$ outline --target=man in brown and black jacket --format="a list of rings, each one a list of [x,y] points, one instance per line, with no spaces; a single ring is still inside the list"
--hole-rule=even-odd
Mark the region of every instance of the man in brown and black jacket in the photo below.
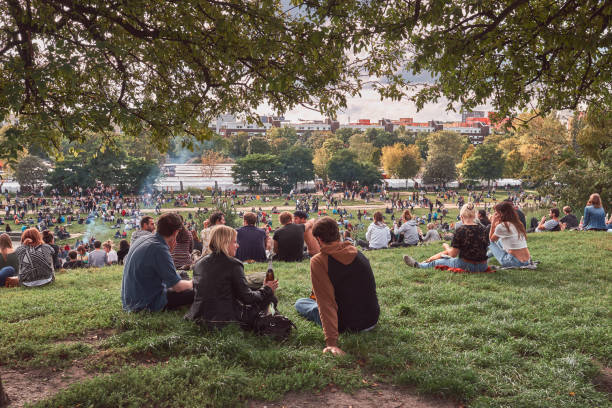
[[[311,258],[311,280],[315,299],[298,299],[295,306],[299,314],[316,323],[322,325],[325,338],[326,346],[323,352],[330,352],[334,354],[345,354],[338,346],[338,337],[340,332],[351,331],[355,332],[368,331],[374,328],[377,324],[380,311],[376,293],[376,286],[374,276],[368,259],[352,245],[347,242],[341,242],[338,227],[336,221],[329,217],[323,217],[315,222],[312,232],[320,246],[320,252]]]

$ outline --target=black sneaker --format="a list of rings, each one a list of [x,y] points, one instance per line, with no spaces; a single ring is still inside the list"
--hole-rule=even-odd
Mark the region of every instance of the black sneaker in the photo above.
[[[417,268],[419,267],[419,264],[415,259],[408,255],[404,255],[403,258],[404,262],[409,266]]]

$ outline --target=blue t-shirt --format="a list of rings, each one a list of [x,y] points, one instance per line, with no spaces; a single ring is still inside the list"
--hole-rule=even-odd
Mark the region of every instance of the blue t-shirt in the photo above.
[[[163,309],[167,303],[166,288],[172,287],[178,283],[180,279],[176,272],[169,248],[162,236],[157,233],[139,238],[130,248],[124,262],[123,277],[121,295],[124,311],[139,311],[145,309],[156,312]]]

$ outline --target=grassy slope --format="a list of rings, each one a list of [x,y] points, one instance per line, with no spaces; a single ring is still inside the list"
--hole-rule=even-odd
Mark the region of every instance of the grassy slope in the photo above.
[[[606,396],[593,388],[590,379],[598,372],[597,363],[610,366],[612,358],[611,280],[609,263],[612,246],[611,234],[566,232],[553,234],[530,234],[529,241],[533,256],[543,262],[537,271],[514,270],[482,275],[459,275],[408,268],[400,261],[405,249],[368,252],[376,277],[382,312],[379,327],[371,333],[342,335],[340,345],[349,354],[345,359],[322,355],[323,339],[321,329],[299,318],[292,308],[294,300],[309,293],[308,263],[275,265],[282,287],[279,291],[280,310],[296,322],[298,329],[286,343],[281,344],[230,328],[220,332],[206,332],[183,320],[181,312],[157,314],[123,314],[119,297],[121,271],[118,267],[61,274],[52,286],[34,290],[0,289],[0,366],[54,367],[71,364],[74,359],[86,359],[91,370],[104,369],[112,373],[66,389],[40,406],[201,406],[208,403],[218,406],[239,405],[246,399],[278,399],[285,391],[318,389],[333,383],[350,390],[365,385],[362,380],[415,385],[421,392],[450,396],[476,407],[601,407],[611,405]],[[98,353],[88,344],[56,342],[98,328],[116,328],[118,332],[103,343],[104,353]],[[437,246],[410,248],[409,253],[421,259],[439,250]],[[130,365],[146,358],[163,361],[153,366]],[[247,272],[262,270],[263,265],[247,265]]]

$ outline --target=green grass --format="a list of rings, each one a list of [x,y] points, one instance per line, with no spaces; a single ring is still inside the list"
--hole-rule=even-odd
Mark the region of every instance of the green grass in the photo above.
[[[181,318],[184,312],[127,314],[120,309],[121,268],[117,267],[61,273],[54,284],[40,289],[0,289],[0,365],[11,367],[65,367],[77,360],[94,372],[107,373],[75,385],[36,405],[48,407],[77,406],[241,406],[249,399],[278,400],[287,391],[320,389],[332,383],[348,391],[365,386],[362,380],[413,386],[422,393],[446,396],[476,407],[610,407],[608,396],[596,390],[591,382],[601,365],[611,366],[612,358],[611,278],[609,269],[612,241],[606,233],[564,232],[528,236],[533,257],[542,262],[537,270],[509,270],[489,274],[455,275],[444,272],[408,268],[401,262],[402,249],[366,252],[375,271],[381,316],[378,328],[367,334],[341,334],[340,345],[348,354],[344,359],[321,354],[324,343],[321,329],[297,316],[292,305],[297,298],[307,296],[310,289],[308,262],[274,265],[281,287],[278,292],[280,310],[299,326],[287,342],[280,344],[231,327],[219,332],[208,332]],[[97,348],[84,342],[61,342],[65,339],[76,339],[90,331],[104,328],[116,331]],[[438,251],[438,245],[410,248],[409,253],[420,260]],[[263,270],[264,265],[246,265],[247,273]]]

